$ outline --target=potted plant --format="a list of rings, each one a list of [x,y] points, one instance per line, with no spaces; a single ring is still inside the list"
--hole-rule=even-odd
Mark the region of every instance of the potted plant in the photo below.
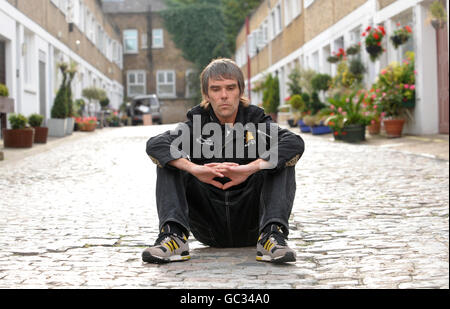
[[[305,104],[301,95],[297,94],[296,94],[291,97],[290,98],[289,103],[293,110],[294,116],[292,120],[292,124],[290,124],[291,127],[295,127],[298,125],[298,121],[300,120],[302,116],[302,112],[303,112],[305,108]]]
[[[373,135],[377,135],[380,133],[381,127],[382,109],[375,100],[377,97],[375,88],[373,88],[369,91],[364,91],[363,107],[366,109],[366,115],[370,117],[370,123],[367,127],[369,134]]]
[[[31,148],[33,144],[34,136],[34,128],[28,128],[27,125],[28,120],[24,115],[20,114],[11,114],[8,119],[11,125],[11,129],[3,129],[4,145],[5,148]]]
[[[432,26],[436,29],[436,30],[444,27],[447,22],[447,14],[445,8],[441,2],[439,1],[435,1],[430,5],[429,12]]]
[[[75,121],[80,131],[86,132],[90,132],[95,131],[95,130],[97,126],[97,118],[95,117],[79,117],[81,118],[76,118]]]
[[[404,44],[410,39],[412,31],[411,27],[407,25],[407,26],[401,28],[394,31],[393,35],[389,36],[396,50],[400,46]],[[397,24],[398,27],[401,24]]]
[[[365,140],[365,128],[370,122],[370,118],[366,112],[362,103],[364,99],[364,95],[360,90],[355,90],[349,95],[336,95],[335,97],[327,99],[331,105],[329,116],[325,122],[325,124],[331,127],[334,133],[335,139],[341,139],[348,142],[359,142]]]
[[[60,63],[59,68],[63,75],[63,80],[59,88],[55,98],[53,106],[51,110],[51,118],[48,120],[49,136],[60,137],[64,137],[67,133],[68,102],[66,87],[67,72],[66,74],[67,67],[67,63]]]
[[[67,119],[66,134],[66,135],[70,135],[73,133],[74,127],[74,115],[75,117],[74,108],[74,104],[72,96],[72,91],[71,84],[74,78],[77,71],[77,67],[75,63],[71,61],[70,68],[66,69],[64,73],[62,73],[68,76],[65,88],[67,97],[67,101],[66,103],[68,107]]]
[[[346,50],[347,55],[355,55],[360,53],[361,47],[361,43],[359,42],[360,43],[356,43],[348,47]]]
[[[383,123],[388,137],[398,137],[402,136],[403,126],[408,119],[412,119],[410,111],[415,105],[415,82],[414,59],[414,53],[409,52],[405,61],[401,64],[397,62],[393,62],[387,67],[381,71],[376,82],[373,87],[375,89],[374,98],[378,105],[382,107],[383,115]]]
[[[44,145],[47,141],[48,131],[48,127],[41,127],[44,118],[42,115],[38,114],[33,114],[29,116],[28,121],[29,125],[33,128],[34,128],[35,133],[34,138],[34,143],[44,143]]]
[[[328,134],[332,132],[331,128],[329,126],[325,125],[325,122],[329,113],[327,108],[325,108],[317,113],[314,117],[314,119],[313,123],[311,127],[311,131],[313,135],[319,135]]]
[[[384,37],[386,34],[385,30],[383,26],[374,27],[368,26],[365,32],[363,32],[362,36],[365,37],[365,42],[366,50],[369,54],[372,62],[375,62],[383,52],[384,50],[382,46],[382,41]]]
[[[280,99],[279,96],[279,82],[278,77],[273,77],[270,73],[266,79],[263,86],[264,89],[263,94],[263,107],[266,113],[271,116],[274,122],[278,121],[277,120],[277,113]]]

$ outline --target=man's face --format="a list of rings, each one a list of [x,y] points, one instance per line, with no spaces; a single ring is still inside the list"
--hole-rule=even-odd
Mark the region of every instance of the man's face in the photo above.
[[[240,97],[240,93],[237,80],[231,79],[223,79],[219,80],[209,79],[208,92],[207,98],[211,105],[213,109],[215,114],[219,120],[222,124],[227,123],[234,123],[237,113],[239,105]]]

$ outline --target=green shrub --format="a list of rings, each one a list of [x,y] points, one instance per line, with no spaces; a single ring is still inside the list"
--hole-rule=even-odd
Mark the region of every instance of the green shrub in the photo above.
[[[311,82],[312,88],[316,91],[324,91],[328,90],[332,79],[330,75],[326,74],[322,74],[318,73],[312,78]]]
[[[304,101],[301,95],[295,94],[297,95],[293,95],[289,101],[289,103],[294,110],[297,111],[303,112],[305,110],[306,106]]]
[[[62,119],[67,118],[68,114],[67,94],[66,89],[64,85],[65,81],[64,81],[57,93],[51,112],[51,117],[53,118]]]
[[[59,88],[56,96],[54,102],[51,112],[51,118],[63,119],[68,117],[69,112],[68,99],[68,94],[66,85],[67,75],[67,69],[68,65],[65,63],[61,63],[58,65],[63,75],[63,80]]]
[[[0,83],[0,97],[7,97],[9,96],[9,92],[7,87],[6,86],[6,85]]]
[[[263,92],[263,107],[266,113],[277,113],[278,107],[280,102],[279,93],[279,81],[278,77],[274,77],[273,78],[271,74],[269,74],[266,79],[263,86],[264,91]]]
[[[28,119],[28,123],[29,123],[31,127],[40,127],[44,118],[42,115],[38,114],[31,114]]]
[[[27,118],[24,115],[20,114],[11,114],[8,118],[9,121],[11,125],[12,129],[24,129],[26,126],[28,122]]]

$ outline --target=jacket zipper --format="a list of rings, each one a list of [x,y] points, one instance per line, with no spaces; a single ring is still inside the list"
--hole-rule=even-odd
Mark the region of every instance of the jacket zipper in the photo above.
[[[228,232],[228,236],[230,243],[230,245],[233,245],[233,240],[231,230],[231,222],[230,217],[229,202],[228,200],[229,196],[229,192],[227,191],[225,191],[225,204],[226,216]]]

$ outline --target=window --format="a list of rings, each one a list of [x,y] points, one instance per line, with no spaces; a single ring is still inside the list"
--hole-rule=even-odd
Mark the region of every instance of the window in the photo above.
[[[132,97],[138,95],[142,95],[146,94],[146,72],[144,71],[128,71],[127,74],[127,92],[128,96]]]
[[[285,0],[284,6],[285,8],[285,25],[287,25],[301,13],[301,7],[300,0]]]
[[[175,72],[173,71],[157,71],[157,92],[158,96],[163,97],[174,97],[176,96],[175,89]]]
[[[273,38],[278,35],[281,31],[282,30],[281,17],[281,7],[280,5],[276,5],[278,6],[273,10],[271,14],[271,18],[273,33]]]
[[[153,29],[152,32],[152,48],[162,48],[164,47],[163,30],[164,29]]]
[[[284,6],[285,8],[285,24],[286,26],[292,21],[293,17],[293,10],[292,3],[294,1],[290,0],[285,0]]]
[[[138,53],[138,31],[135,29],[131,29],[129,30],[124,30],[123,36],[124,40],[123,46],[124,44],[125,53]]]
[[[192,69],[190,69],[186,71],[185,79],[186,77],[186,97],[189,98],[193,97],[196,94],[197,90],[195,86],[195,79],[198,77]]]

